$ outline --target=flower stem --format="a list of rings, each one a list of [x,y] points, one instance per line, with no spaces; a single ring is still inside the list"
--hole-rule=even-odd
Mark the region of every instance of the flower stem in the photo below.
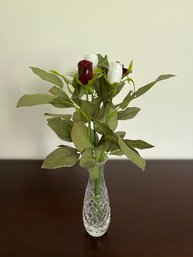
[[[91,135],[91,121],[92,120],[88,119],[88,136],[91,142],[92,142]],[[86,100],[89,101],[88,91],[86,91]]]
[[[70,88],[68,83],[66,83],[68,91],[70,94],[73,94],[72,90]]]
[[[94,195],[93,199],[95,204],[94,205],[94,210],[96,217],[97,217],[100,210],[100,208],[99,204],[101,195],[100,192],[100,185],[102,173],[102,167],[99,167],[99,172],[98,177],[94,179]]]
[[[94,211],[96,215],[97,215],[99,211],[99,207],[100,193],[100,187],[99,189],[100,185],[100,177],[99,177],[95,179],[94,182],[94,204],[95,202],[94,207]]]
[[[94,136],[94,144],[96,147],[96,141],[97,143],[96,136],[96,129],[94,121],[93,120],[93,124]],[[93,93],[92,96],[92,103],[94,99]]]

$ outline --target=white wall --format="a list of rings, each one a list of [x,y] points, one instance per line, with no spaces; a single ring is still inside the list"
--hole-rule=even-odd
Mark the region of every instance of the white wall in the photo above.
[[[72,69],[85,53],[106,53],[112,61],[118,60],[127,65],[132,58],[134,62],[134,70],[133,77],[138,87],[155,79],[159,75],[165,73],[172,73],[178,76],[162,82],[136,102],[134,104],[142,109],[140,114],[135,119],[120,124],[120,129],[126,129],[128,138],[141,138],[155,145],[155,148],[141,152],[144,158],[193,158],[193,84],[192,80],[193,58],[193,0],[121,0],[117,1],[107,0],[76,0],[72,1],[60,0],[0,0],[0,120],[0,158],[42,158],[56,147],[61,142],[47,126],[43,113],[53,109],[49,106],[15,109],[16,104],[22,93],[45,92],[49,87],[31,72],[28,66],[37,66],[46,69],[55,69],[61,72]]]

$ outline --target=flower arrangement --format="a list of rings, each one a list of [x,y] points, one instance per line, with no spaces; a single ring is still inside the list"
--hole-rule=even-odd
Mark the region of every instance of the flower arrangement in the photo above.
[[[86,56],[78,64],[78,71],[68,74],[61,74],[54,70],[45,71],[36,67],[30,67],[34,73],[42,79],[52,83],[53,85],[47,94],[40,93],[36,94],[24,94],[17,103],[17,107],[26,106],[33,106],[41,104],[50,104],[55,107],[65,109],[70,108],[75,111],[71,114],[44,113],[48,118],[48,125],[57,135],[62,140],[74,144],[71,146],[63,144],[59,146],[45,158],[42,168],[51,169],[73,166],[78,160],[81,167],[89,169],[89,175],[93,178],[97,178],[98,174],[93,168],[95,164],[103,162],[107,155],[124,155],[133,163],[143,170],[145,169],[145,161],[139,154],[138,150],[154,147],[152,145],[142,140],[134,140],[125,138],[126,133],[123,131],[116,131],[117,126],[119,121],[131,119],[135,117],[141,109],[137,107],[130,106],[131,102],[145,93],[150,89],[158,82],[174,76],[170,74],[162,75],[155,80],[142,87],[136,89],[135,84],[130,75],[133,69],[132,61],[126,69],[120,62],[109,63],[107,56],[96,54]],[[127,82],[128,86],[124,90],[128,91],[122,102],[115,104],[114,99],[124,87]]]

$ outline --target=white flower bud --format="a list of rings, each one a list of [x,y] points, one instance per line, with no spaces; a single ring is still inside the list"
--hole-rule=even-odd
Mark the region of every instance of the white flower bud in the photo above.
[[[98,56],[95,54],[91,54],[89,55],[90,54],[84,56],[84,60],[87,60],[92,62],[93,66],[93,70],[95,70],[97,68],[98,62]]]
[[[119,83],[121,81],[123,73],[122,64],[118,62],[113,62],[115,63],[110,63],[108,68],[107,79],[110,83],[111,84],[115,83]]]

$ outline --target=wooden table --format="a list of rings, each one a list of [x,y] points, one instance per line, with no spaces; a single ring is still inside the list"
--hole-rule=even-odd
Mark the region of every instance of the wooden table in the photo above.
[[[0,160],[0,257],[86,257],[94,256],[115,257],[193,257],[193,160],[183,160],[147,161],[147,167],[145,174],[127,161],[107,161],[105,175],[110,197],[112,212],[112,220],[108,231],[102,238],[93,238],[86,233],[82,224],[81,210],[87,179],[87,171],[77,167],[47,171],[42,171],[40,168],[42,161]]]

